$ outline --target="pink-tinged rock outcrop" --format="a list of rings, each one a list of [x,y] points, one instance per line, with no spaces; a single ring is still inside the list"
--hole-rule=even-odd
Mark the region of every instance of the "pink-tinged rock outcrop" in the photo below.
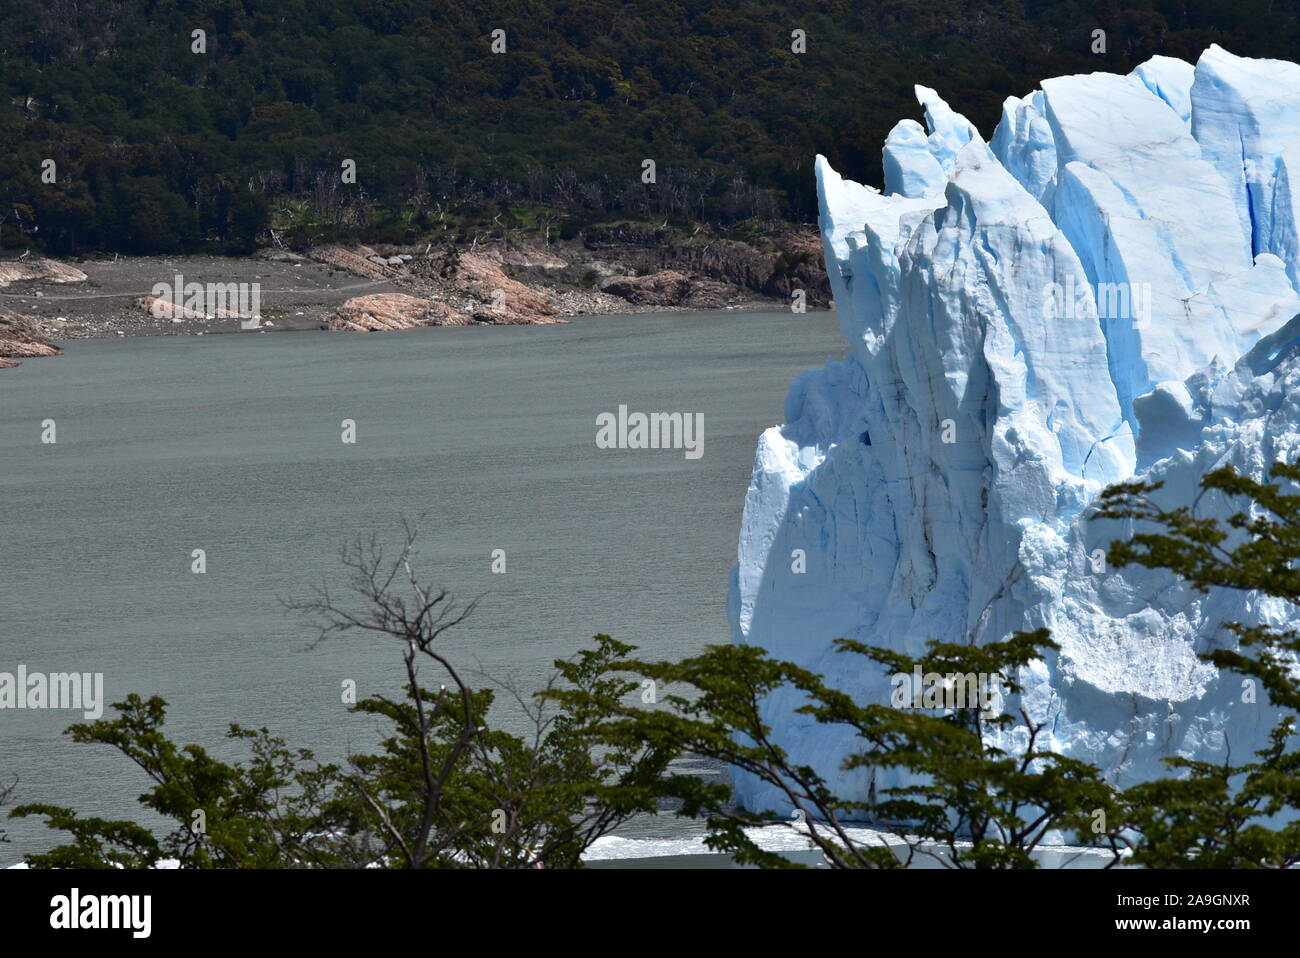
[[[559,310],[549,291],[536,289],[507,275],[490,254],[449,250],[441,255],[415,260],[411,265],[411,282],[435,295],[471,317],[473,323],[490,325],[545,324],[567,322],[559,317]]]
[[[663,306],[675,306],[681,304],[693,291],[693,280],[685,274],[675,270],[664,270],[644,276],[620,278],[606,284],[603,290],[638,305]]]
[[[450,279],[455,288],[479,301],[480,306],[470,311],[475,322],[487,324],[545,324],[561,322],[549,296],[507,276],[499,266],[488,258],[478,254],[468,253],[459,255]]]
[[[336,310],[329,323],[331,329],[350,331],[380,331],[405,329],[423,326],[468,326],[472,321],[470,316],[441,302],[398,293],[382,293],[355,297],[348,300]]]
[[[0,369],[20,365],[18,360],[58,355],[62,350],[51,342],[28,321],[22,317],[11,312],[0,310]]]
[[[569,262],[554,253],[551,249],[541,247],[535,244],[519,243],[505,246],[496,253],[503,264],[511,266],[550,270],[563,269],[569,266]]]
[[[19,260],[0,262],[0,287],[14,282],[31,281],[39,281],[63,284],[86,281],[88,276],[80,270],[48,258],[40,258],[29,260]]]
[[[251,315],[229,310],[218,308],[209,313],[180,305],[166,299],[146,295],[135,300],[135,305],[158,319],[189,320],[236,319],[242,320],[255,318]]]
[[[399,269],[394,266],[379,262],[380,258],[372,248],[361,246],[351,250],[338,245],[326,245],[309,249],[307,254],[311,259],[347,272],[377,280],[390,279],[398,275]]]

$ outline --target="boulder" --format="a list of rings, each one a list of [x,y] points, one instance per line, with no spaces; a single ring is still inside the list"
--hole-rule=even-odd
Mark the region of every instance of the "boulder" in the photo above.
[[[532,244],[521,243],[508,246],[500,252],[501,262],[507,265],[528,268],[549,270],[566,268],[569,263],[549,250]]]
[[[466,253],[459,256],[452,279],[456,288],[478,300],[483,306],[471,311],[475,322],[491,324],[547,324],[559,322],[554,305],[546,293],[532,288],[507,276],[500,267],[484,256],[472,253]]]
[[[309,258],[322,263],[357,275],[374,279],[390,279],[398,273],[395,269],[387,265],[383,258],[366,247],[360,247],[356,250],[350,250],[338,245],[327,245],[313,248],[308,251]],[[371,261],[372,256],[380,261]]]
[[[691,294],[692,280],[685,274],[675,270],[663,270],[644,276],[619,278],[605,285],[603,291],[620,297],[637,305],[660,306],[677,306]]]
[[[466,326],[472,321],[466,314],[443,303],[404,294],[382,293],[355,297],[342,304],[330,319],[329,329],[352,331],[380,331],[405,329],[423,326]]]
[[[242,320],[256,318],[250,315],[218,308],[209,313],[176,304],[166,299],[150,296],[135,299],[135,305],[159,319],[170,319],[174,322],[190,320],[238,319]]]
[[[824,264],[822,241],[816,233],[788,233],[777,240],[778,256],[773,264],[771,274],[760,289],[767,295],[788,300],[795,288],[805,291],[807,305],[826,306],[830,304],[830,292]]]
[[[52,343],[25,318],[12,312],[0,310],[0,369],[19,365],[18,359],[34,358],[58,355],[62,350]]]
[[[56,283],[82,282],[88,279],[85,273],[75,268],[51,259],[41,258],[32,260],[17,260],[0,263],[0,286],[5,286],[13,282],[26,281],[42,281]]]

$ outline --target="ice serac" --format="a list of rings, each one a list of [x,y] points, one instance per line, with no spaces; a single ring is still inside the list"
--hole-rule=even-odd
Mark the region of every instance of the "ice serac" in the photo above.
[[[1021,99],[1009,96],[1003,105],[1003,114],[991,145],[995,154],[1012,175],[1037,199],[1041,199],[1046,189],[1056,178],[1057,160],[1054,137],[1042,110],[1042,93]]]
[[[1164,56],[1155,56],[1137,67],[1133,73],[1150,91],[1166,103],[1186,123],[1190,123],[1192,110],[1191,90],[1195,77],[1195,67],[1180,59]]]
[[[918,85],[913,88],[917,99],[923,108],[929,133],[928,139],[931,153],[946,172],[952,170],[958,152],[973,138],[979,137],[975,127],[963,116],[956,112],[931,88]]]
[[[1193,592],[1162,571],[1108,569],[1096,556],[1128,530],[1090,519],[1090,506],[1105,485],[1139,475],[1165,481],[1165,502],[1191,502],[1204,471],[1227,462],[1254,476],[1300,449],[1300,300],[1294,287],[1296,235],[1260,251],[1238,215],[1238,187],[1212,157],[1227,146],[1193,116],[1208,52],[1191,76],[1175,63],[1153,62],[1129,77],[1106,74],[1057,78],[1022,99],[1008,99],[991,144],[928,88],[916,88],[928,127],[906,121],[890,133],[885,192],[844,179],[820,156],[816,168],[825,259],[849,355],[796,378],[785,404],[785,424],[761,435],[747,497],[729,603],[734,638],[815,670],[860,699],[888,702],[889,676],[832,648],[835,637],[850,637],[916,654],[928,639],[982,643],[1046,625],[1061,648],[1023,676],[1022,706],[1048,729],[1048,746],[1100,765],[1119,785],[1163,774],[1162,759],[1175,754],[1217,760],[1258,747],[1274,718],[1268,706],[1241,703],[1239,681],[1201,663],[1196,654],[1228,643],[1224,620],[1288,622],[1289,610],[1252,594]],[[798,696],[778,692],[762,706],[776,739],[847,795],[894,783],[886,773],[839,768],[851,741],[796,713]],[[751,809],[787,810],[779,791],[749,776],[736,776],[737,795]],[[1300,150],[1281,148],[1270,204],[1300,181]],[[1232,504],[1201,498],[1201,514],[1226,514]],[[998,735],[1013,749],[1026,739],[1023,726]],[[1214,127],[1237,143],[1243,122]]]
[[[1279,181],[1288,149],[1300,133],[1300,65],[1283,61],[1237,57],[1215,45],[1204,52],[1197,65],[1191,91],[1192,113],[1191,130],[1208,158],[1229,185],[1242,229],[1251,240],[1253,252],[1279,253],[1295,234],[1296,210],[1289,188],[1279,194]],[[1286,172],[1288,180],[1296,175],[1294,164]],[[1291,280],[1298,279],[1294,261]],[[1290,155],[1294,163],[1294,147]]]
[[[931,151],[930,144],[923,128],[915,120],[902,120],[892,129],[885,142],[883,153],[883,168],[886,192],[914,198],[942,191],[946,182],[947,172]]]
[[[1184,376],[1216,355],[1236,356],[1252,341],[1241,341],[1222,328],[1196,329],[1184,320],[1184,302],[1214,281],[1252,266],[1249,238],[1242,229],[1228,185],[1205,157],[1183,121],[1136,78],[1101,73],[1048,80],[1043,83],[1045,111],[1057,148],[1058,170],[1049,201],[1054,217],[1078,253],[1094,287],[1111,353],[1113,378],[1127,416],[1133,400],[1159,382]]]

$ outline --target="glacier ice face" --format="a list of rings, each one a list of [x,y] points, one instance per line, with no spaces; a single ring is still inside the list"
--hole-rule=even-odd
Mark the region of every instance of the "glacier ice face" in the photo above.
[[[1209,159],[1230,186],[1240,221],[1253,241],[1253,252],[1277,252],[1275,230],[1294,227],[1293,209],[1289,204],[1273,205],[1277,179],[1284,152],[1300,132],[1300,66],[1286,61],[1239,58],[1214,45],[1198,61],[1191,91],[1192,110],[1191,129]]]
[[[1133,73],[1151,92],[1166,102],[1185,123],[1190,123],[1192,110],[1191,90],[1195,77],[1195,68],[1183,60],[1165,56],[1156,56],[1137,67]]]
[[[1212,46],[1196,65],[1156,57],[1126,77],[1104,73],[1050,79],[1027,97],[1009,99],[990,142],[927,87],[916,88],[927,126],[903,120],[885,142],[886,193],[843,179],[819,156],[816,169],[827,270],[850,356],[798,376],[785,403],[785,423],[759,438],[729,600],[733,638],[818,671],[861,700],[888,701],[888,678],[861,658],[834,652],[831,640],[844,636],[917,654],[927,640],[988,642],[1018,630],[1049,626],[1061,649],[1023,676],[1022,706],[1048,729],[1047,746],[1099,765],[1120,786],[1164,774],[1164,757],[1236,758],[1261,745],[1276,716],[1267,705],[1241,702],[1240,677],[1221,674],[1196,656],[1232,640],[1220,626],[1230,620],[1295,624],[1295,610],[1254,594],[1192,591],[1167,572],[1099,567],[1095,553],[1133,530],[1089,519],[1089,506],[1105,485],[1139,475],[1164,481],[1163,502],[1190,503],[1205,471],[1226,463],[1259,478],[1271,462],[1300,454],[1300,299],[1296,292],[1300,166],[1300,67],[1239,58]],[[850,737],[797,714],[795,693],[777,693],[763,704],[776,739],[847,795],[896,782],[882,772],[840,770]],[[779,791],[738,773],[737,796],[748,808],[789,810]],[[1197,503],[1201,515],[1226,515],[1236,508],[1205,495]],[[1003,746],[1023,745],[1027,731],[1021,726],[998,734]]]

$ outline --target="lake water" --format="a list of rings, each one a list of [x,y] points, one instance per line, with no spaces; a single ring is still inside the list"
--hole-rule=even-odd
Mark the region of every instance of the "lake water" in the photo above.
[[[344,710],[340,684],[353,679],[360,696],[401,686],[400,650],[391,642],[344,634],[307,651],[315,634],[281,604],[323,582],[344,586],[339,547],[359,532],[399,545],[401,517],[421,518],[419,572],[465,599],[485,594],[472,619],[444,637],[452,659],[531,689],[598,631],[638,645],[647,656],[674,658],[729,639],[724,603],[756,437],[781,420],[786,387],[799,371],[845,353],[833,313],[715,313],[576,318],[570,325],[423,329],[369,336],[305,332],[69,342],[65,355],[0,372],[0,670],[103,672],[110,703],[133,691],[168,699],[171,735],[234,758],[221,739],[229,722],[266,727],[332,761],[375,742],[376,724]],[[150,783],[123,757],[106,747],[73,744],[61,732],[80,712],[0,710],[0,781],[19,780],[13,801],[67,804],[87,815],[141,818],[135,799]],[[595,445],[596,417],[623,404],[633,411],[703,413],[704,454],[688,460],[681,450],[601,450]],[[0,865],[62,839],[33,819],[3,823],[11,842],[0,846]],[[630,837],[679,835],[684,823],[664,817],[634,825]],[[57,444],[41,444],[41,422],[56,422]],[[190,572],[194,549],[206,551],[206,574]],[[342,443],[340,423],[355,420],[357,443]],[[491,554],[504,549],[506,574],[491,574]]]

